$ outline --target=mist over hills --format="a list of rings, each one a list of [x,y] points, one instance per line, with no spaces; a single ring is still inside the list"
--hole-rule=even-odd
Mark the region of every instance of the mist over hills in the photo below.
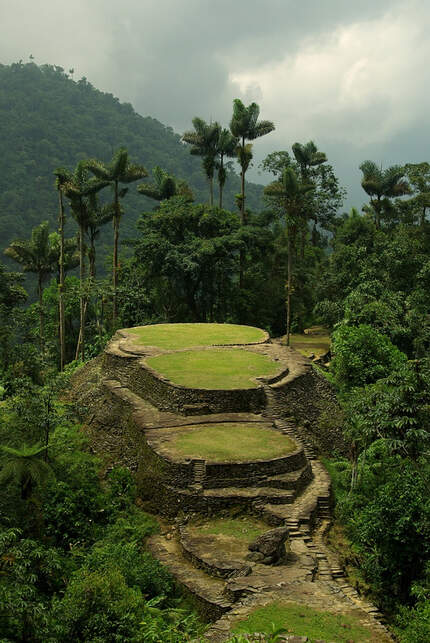
[[[53,65],[38,66],[32,62],[25,64],[0,65],[0,133],[2,144],[2,153],[0,157],[0,237],[2,251],[13,238],[29,238],[31,228],[44,220],[50,221],[52,230],[56,227],[57,201],[53,172],[58,165],[73,169],[79,160],[91,157],[107,162],[118,147],[125,146],[128,150],[132,161],[143,164],[150,173],[155,164],[190,183],[197,201],[206,202],[208,198],[208,187],[201,168],[201,159],[190,155],[188,146],[182,143],[178,134],[154,118],[137,114],[130,103],[122,103],[111,94],[99,91],[84,78],[76,81],[60,67]],[[156,203],[136,193],[136,186],[132,185],[124,203],[125,213],[121,225],[121,239],[133,237],[135,223],[140,213],[153,208]],[[235,172],[231,172],[226,182],[224,202],[226,208],[234,208],[234,194],[240,191],[240,178]],[[248,206],[254,209],[261,206],[262,186],[250,183],[247,188]],[[109,225],[103,229],[102,242],[110,246],[111,230]],[[76,227],[69,217],[67,236],[74,234]],[[194,111],[190,104],[190,126]],[[103,198],[110,198],[109,192],[105,190]]]

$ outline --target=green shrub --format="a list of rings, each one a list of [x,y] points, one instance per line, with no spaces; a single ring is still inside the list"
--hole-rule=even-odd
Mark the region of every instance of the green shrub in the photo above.
[[[332,351],[334,355],[331,367],[336,385],[343,391],[347,391],[355,387],[361,387],[386,376],[393,370],[397,369],[408,359],[387,337],[368,325],[361,325],[357,327],[342,325],[332,335]]]

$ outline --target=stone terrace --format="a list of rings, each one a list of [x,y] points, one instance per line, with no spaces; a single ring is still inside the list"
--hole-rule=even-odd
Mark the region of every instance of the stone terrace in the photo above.
[[[325,544],[324,534],[330,524],[331,508],[331,488],[329,476],[317,458],[317,442],[313,435],[318,397],[330,396],[328,383],[318,381],[309,361],[291,349],[268,342],[236,348],[264,353],[279,363],[279,375],[271,380],[260,380],[255,398],[246,398],[240,390],[221,391],[218,399],[211,395],[214,391],[195,391],[177,386],[149,371],[145,364],[145,357],[166,352],[154,347],[138,346],[127,331],[120,331],[110,343],[98,368],[98,398],[91,398],[93,413],[87,427],[90,435],[99,437],[104,432],[113,454],[119,451],[111,432],[126,444],[127,464],[135,471],[142,500],[154,511],[167,517],[160,535],[151,537],[148,545],[153,554],[168,567],[184,590],[192,595],[200,609],[213,624],[207,634],[207,639],[214,642],[226,641],[233,625],[256,606],[279,600],[294,601],[336,613],[356,612],[364,625],[382,641],[391,639],[376,608],[361,599],[345,580],[343,571],[334,555]],[[176,429],[201,425],[215,425],[229,422],[234,429],[235,424],[251,423],[258,427],[268,427],[293,440],[296,446],[294,451],[283,456],[245,461],[218,462],[195,458],[176,457],[163,449],[163,435]],[[289,553],[279,565],[273,566],[250,560],[239,547],[234,561],[223,555],[215,534],[211,546],[204,547],[204,539],[193,537],[192,523],[198,518],[204,521],[206,516],[227,516],[243,511],[266,524],[268,530],[276,526],[287,526],[289,533]],[[310,417],[310,429],[304,428],[303,417]],[[121,456],[114,455],[113,462],[123,461],[124,449]],[[80,396],[88,403],[88,393],[83,391]]]

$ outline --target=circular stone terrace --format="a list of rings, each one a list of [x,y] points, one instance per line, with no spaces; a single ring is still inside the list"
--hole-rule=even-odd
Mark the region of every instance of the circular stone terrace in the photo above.
[[[167,459],[177,461],[187,461],[193,459],[201,459],[209,463],[237,463],[262,460],[271,460],[285,456],[297,450],[297,445],[292,439],[275,430],[269,422],[218,422],[212,423],[197,424],[179,427],[158,429],[150,432],[148,439],[152,448]]]
[[[119,330],[105,351],[106,360],[105,365],[118,372],[130,372],[123,383],[139,396],[143,397],[159,408],[189,415],[201,414],[201,410],[204,406],[208,413],[245,412],[260,412],[265,405],[264,385],[277,382],[288,374],[288,353],[280,351],[276,344],[272,344],[266,331],[250,326],[227,324],[158,324]],[[127,358],[131,361],[127,367]]]
[[[173,323],[171,324],[158,324],[132,328],[125,331],[136,346],[148,346],[166,350],[178,350],[186,348],[208,346],[226,346],[250,344],[259,344],[269,341],[268,333],[259,328],[243,325],[208,323]]]

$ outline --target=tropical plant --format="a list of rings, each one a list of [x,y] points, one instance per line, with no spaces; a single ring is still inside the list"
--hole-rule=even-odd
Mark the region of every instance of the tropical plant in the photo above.
[[[405,164],[405,173],[410,183],[411,188],[413,191],[413,197],[405,202],[399,201],[399,205],[405,209],[412,209],[413,213],[421,226],[425,224],[427,212],[430,207],[430,164],[426,162],[415,164]]]
[[[327,162],[327,158],[325,153],[319,152],[314,142],[310,141],[304,145],[297,142],[292,145],[292,151],[300,169],[300,173],[302,182],[310,182],[313,178],[310,174],[310,170]],[[316,212],[313,216],[312,207],[312,203],[307,203],[307,210],[309,211],[303,213],[307,219],[314,218],[316,221]],[[307,225],[302,227],[302,258],[304,253],[305,237],[307,230]]]
[[[65,219],[63,197],[63,189],[65,182],[68,177],[68,172],[58,167],[54,174],[56,178],[55,184],[58,192],[59,204],[59,214],[58,219],[60,240],[59,257],[59,334],[60,356],[60,370],[64,370],[65,360],[65,322],[64,299],[64,282],[65,278],[64,271],[64,233]]]
[[[154,182],[150,184],[141,183],[137,188],[139,193],[152,199],[159,201],[171,198],[173,196],[182,196],[186,198],[190,201],[193,201],[193,193],[185,181],[176,179],[176,178],[158,166],[155,166],[152,171]]]
[[[14,480],[20,488],[21,499],[26,500],[30,498],[37,487],[41,487],[46,480],[53,474],[51,467],[42,457],[47,447],[37,444],[32,446],[24,445],[19,449],[6,446],[0,446],[2,468],[0,472],[0,482],[4,484]]]
[[[203,119],[199,117],[194,117],[192,123],[195,131],[187,131],[182,135],[182,140],[192,146],[190,152],[193,155],[197,155],[202,157],[202,166],[209,183],[210,195],[210,206],[213,207],[213,178],[216,165],[217,147],[221,130],[221,126],[216,122],[212,122],[208,123]]]
[[[294,143],[292,146],[294,156],[300,168],[302,179],[305,181],[310,179],[309,172],[310,168],[321,164],[327,162],[327,158],[325,153],[319,152],[314,142],[310,140],[307,144]]]
[[[405,168],[402,166],[394,165],[389,167],[384,170],[372,161],[366,159],[359,167],[363,174],[361,184],[366,193],[371,197],[370,204],[374,208],[375,223],[378,228],[380,227],[382,218],[389,218],[392,208],[391,198],[406,195],[411,193],[411,188],[405,176]]]
[[[269,121],[258,121],[260,110],[259,106],[254,101],[247,108],[240,99],[235,99],[233,103],[233,114],[230,123],[230,129],[233,136],[239,139],[239,144],[237,150],[238,158],[241,169],[241,222],[244,223],[245,215],[245,174],[250,162],[252,158],[251,148],[249,147],[245,150],[247,140],[254,140],[269,133],[275,129],[273,122]]]
[[[95,176],[106,185],[111,185],[114,193],[114,198],[113,202],[114,210],[113,218],[114,236],[113,267],[113,325],[115,329],[117,314],[117,275],[119,263],[118,258],[119,231],[120,221],[124,210],[121,208],[120,201],[128,192],[128,188],[124,188],[120,189],[119,184],[129,184],[147,176],[147,170],[141,165],[133,164],[129,162],[128,153],[125,148],[120,148],[114,155],[110,163],[106,164],[94,159],[87,161],[86,166]]]
[[[96,193],[108,185],[109,181],[89,177],[87,165],[87,161],[79,161],[73,174],[69,172],[63,176],[62,190],[70,202],[72,213],[79,226],[79,245],[80,267],[80,326],[79,337],[76,352],[76,360],[80,351],[82,362],[85,358],[85,322],[87,302],[87,296],[84,289],[85,267],[85,235],[87,231],[89,222],[89,215],[88,198]]]
[[[49,226],[46,221],[32,230],[31,240],[16,240],[11,243],[9,247],[5,249],[4,253],[18,263],[23,267],[24,272],[32,272],[37,274],[38,282],[39,316],[40,324],[40,342],[41,350],[44,350],[44,319],[43,296],[43,284],[55,270],[57,258],[55,250],[50,241]]]
[[[228,129],[224,128],[225,129],[220,129],[217,144],[217,153],[218,159],[216,164],[218,169],[219,199],[219,207],[223,208],[223,191],[227,176],[226,170],[224,164],[224,158],[227,157],[233,158],[235,156],[238,143],[238,139],[232,135]]]
[[[97,239],[99,238],[101,227],[113,219],[114,213],[114,208],[112,204],[100,205],[96,194],[92,194],[88,197],[87,204],[87,235],[89,243],[88,253],[89,265],[89,275],[91,279],[95,279],[96,275],[96,248],[95,244]]]
[[[286,343],[288,347],[290,342],[291,318],[291,295],[293,291],[292,277],[293,249],[295,246],[297,230],[303,223],[303,213],[306,197],[315,187],[311,184],[301,182],[294,171],[290,166],[284,169],[281,179],[270,184],[264,190],[266,196],[273,198],[284,214],[287,228],[288,254],[287,300]]]

